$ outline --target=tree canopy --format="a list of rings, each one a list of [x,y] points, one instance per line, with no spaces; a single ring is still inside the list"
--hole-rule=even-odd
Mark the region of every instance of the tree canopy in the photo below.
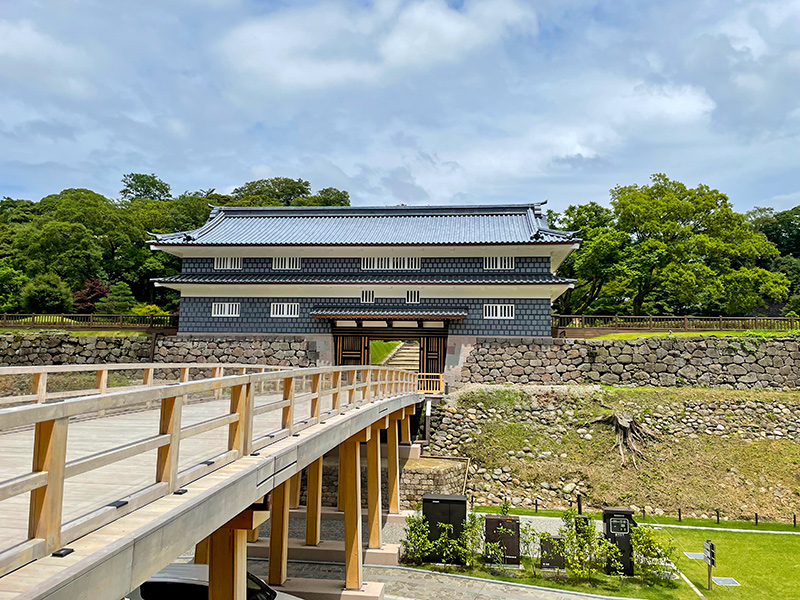
[[[584,243],[565,263],[559,274],[578,278],[576,286],[557,301],[556,308],[560,313],[602,312],[642,314],[744,314],[772,302],[784,302],[788,297],[790,282],[785,274],[768,267],[781,253],[765,235],[753,228],[744,215],[735,212],[727,196],[705,185],[690,188],[661,174],[655,174],[648,185],[617,186],[610,191],[610,209],[591,203],[580,206],[571,206],[561,214],[550,213],[555,226],[581,232]]]

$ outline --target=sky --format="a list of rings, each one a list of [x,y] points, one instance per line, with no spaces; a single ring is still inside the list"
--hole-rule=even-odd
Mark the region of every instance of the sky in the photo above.
[[[623,0],[388,0],[364,1],[168,0],[0,0],[0,195],[35,200],[65,188],[86,187],[115,199],[125,172],[156,173],[177,192],[213,188],[224,194],[250,180],[279,176],[308,179],[314,189],[333,187],[349,191],[355,205],[521,203],[547,200],[554,210],[590,201],[608,204],[608,190],[616,185],[643,184],[656,172],[693,186],[702,182],[727,194],[739,211],[766,205],[780,210],[800,205],[800,0],[671,0],[667,2]]]

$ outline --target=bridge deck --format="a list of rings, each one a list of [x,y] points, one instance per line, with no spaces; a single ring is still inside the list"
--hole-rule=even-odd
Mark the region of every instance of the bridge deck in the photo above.
[[[65,483],[63,524],[78,517],[143,488],[155,482],[156,449],[68,479]],[[158,433],[160,408],[154,408],[70,423],[67,447],[67,462],[124,444],[133,442]],[[0,455],[2,459],[3,479],[30,473],[34,431],[31,429],[0,435]],[[0,551],[27,540],[29,501],[27,494],[0,501]],[[180,447],[179,470],[183,470],[227,450],[227,428],[217,428],[210,431],[182,441]],[[211,399],[185,406],[183,410],[183,427],[189,426],[228,413],[230,401],[227,397],[219,400]],[[254,426],[263,431],[278,429],[280,425],[280,413],[275,411],[257,417]],[[280,393],[255,395],[255,407],[281,400]],[[310,416],[310,400],[298,400],[296,404],[297,418]],[[322,410],[330,409],[330,396],[326,404],[323,398]]]

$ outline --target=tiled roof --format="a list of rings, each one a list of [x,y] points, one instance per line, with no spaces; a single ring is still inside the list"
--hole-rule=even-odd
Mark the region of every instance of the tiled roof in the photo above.
[[[572,243],[579,241],[575,233],[549,229],[541,211],[541,204],[520,205],[396,207],[215,207],[205,225],[192,231],[155,235],[152,243],[159,246],[269,246],[428,245],[524,244],[549,244]]]
[[[310,316],[318,318],[362,318],[366,317],[379,318],[408,319],[422,318],[459,319],[468,317],[468,312],[466,308],[439,309],[435,308],[409,308],[405,306],[398,306],[364,307],[357,306],[353,307],[315,307],[310,312]]]
[[[462,285],[513,285],[566,284],[572,283],[576,281],[547,274],[476,274],[472,275],[456,274],[418,274],[397,272],[389,274],[320,274],[288,273],[242,274],[231,273],[209,274],[181,274],[152,280],[158,283],[167,284],[189,283],[194,284],[388,284],[445,285],[449,284]]]

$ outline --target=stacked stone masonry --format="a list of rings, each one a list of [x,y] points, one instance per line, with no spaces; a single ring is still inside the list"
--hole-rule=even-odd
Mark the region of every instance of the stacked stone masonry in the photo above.
[[[480,338],[465,352],[466,357],[457,376],[457,382],[474,383],[596,384],[631,386],[706,386],[741,389],[758,388],[795,389],[800,378],[800,349],[796,338],[649,337],[632,340],[598,340],[558,339],[544,341],[527,338]]]

